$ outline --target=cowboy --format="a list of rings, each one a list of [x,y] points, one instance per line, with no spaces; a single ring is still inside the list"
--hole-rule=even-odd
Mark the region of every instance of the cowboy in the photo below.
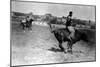
[[[75,30],[74,32],[74,27],[71,26],[72,22],[72,17],[73,13],[74,12],[70,11],[68,17],[67,15],[67,20],[65,26],[66,24],[66,29],[69,33],[69,38],[75,37],[74,36],[74,34]]]
[[[31,16],[27,16],[26,19],[26,23],[27,27],[29,27],[29,29],[33,30],[31,28],[32,26],[32,21],[34,21]]]

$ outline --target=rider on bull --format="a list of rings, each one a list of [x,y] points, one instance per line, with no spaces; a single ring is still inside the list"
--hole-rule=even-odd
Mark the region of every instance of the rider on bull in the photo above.
[[[65,26],[66,24],[66,29],[69,33],[69,36],[70,38],[74,36],[73,33],[74,35],[74,30],[72,26],[71,27],[72,22],[72,18],[73,12],[71,11],[70,10],[69,14],[66,19],[67,19]]]

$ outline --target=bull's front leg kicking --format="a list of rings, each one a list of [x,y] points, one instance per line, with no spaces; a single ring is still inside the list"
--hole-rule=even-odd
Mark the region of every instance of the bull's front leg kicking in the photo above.
[[[65,54],[66,52],[64,48],[63,49],[62,43],[59,43],[59,46],[62,52],[63,51]]]

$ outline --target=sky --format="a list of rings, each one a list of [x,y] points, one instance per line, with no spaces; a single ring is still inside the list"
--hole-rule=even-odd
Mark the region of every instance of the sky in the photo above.
[[[63,16],[67,16],[69,12],[69,11],[73,11],[73,17],[78,19],[89,20],[95,21],[95,7],[93,6],[88,6],[84,5],[86,6],[80,5],[76,5],[62,4],[57,4],[45,3],[31,2],[26,2],[16,1],[12,1],[11,5],[12,9],[11,10],[13,11],[25,13],[29,13],[32,12],[33,14],[42,15],[47,14],[45,13],[50,13],[54,16],[62,17]]]

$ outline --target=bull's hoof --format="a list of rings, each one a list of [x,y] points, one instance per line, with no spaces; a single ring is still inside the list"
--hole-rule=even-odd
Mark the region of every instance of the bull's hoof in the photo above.
[[[62,52],[67,53],[65,50],[59,50]]]
[[[65,54],[68,52],[64,51]]]
[[[73,54],[73,52],[72,51],[68,51],[68,53]]]
[[[68,53],[73,54],[73,52],[72,51],[68,51]]]
[[[72,50],[68,50],[65,52],[72,54],[73,54]]]

